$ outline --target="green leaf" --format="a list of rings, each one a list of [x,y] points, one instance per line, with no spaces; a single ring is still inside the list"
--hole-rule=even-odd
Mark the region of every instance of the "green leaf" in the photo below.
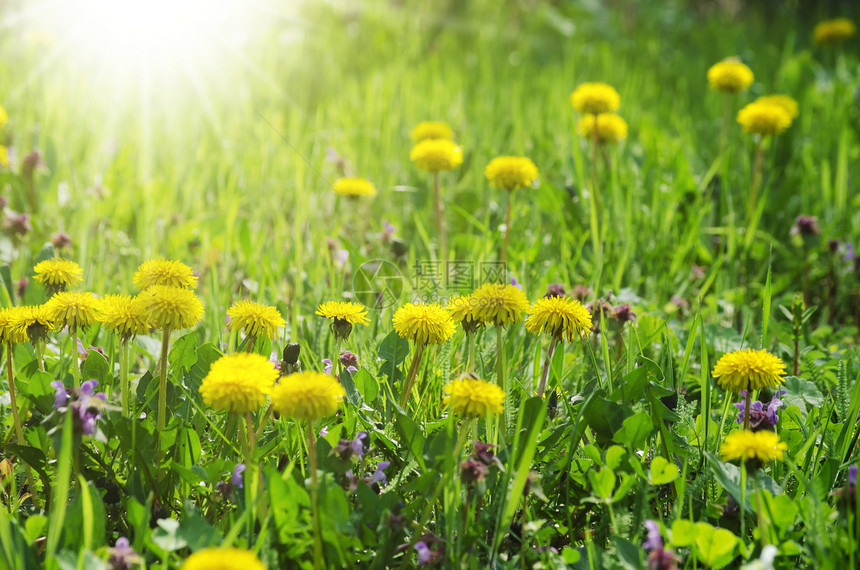
[[[660,485],[669,483],[675,480],[679,474],[679,469],[675,464],[671,463],[665,458],[661,456],[657,456],[652,460],[650,468],[650,477],[652,485]]]
[[[599,471],[590,471],[588,475],[594,495],[604,500],[607,500],[612,497],[612,492],[615,486],[615,474],[613,470],[608,468],[604,468]]]
[[[102,354],[94,350],[90,350],[87,357],[82,366],[82,375],[84,380],[95,380],[99,382],[99,386],[104,387],[109,379],[112,379],[108,362]]]
[[[606,441],[610,441],[615,433],[622,427],[625,417],[633,414],[628,406],[623,406],[616,402],[610,401],[596,394],[591,400],[583,412],[583,416],[587,423],[595,432],[599,440]]]
[[[615,549],[622,567],[631,570],[640,570],[643,568],[642,553],[642,549],[637,545],[625,539],[618,536],[614,536],[613,541]]]
[[[188,544],[185,539],[179,536],[179,530],[180,522],[174,519],[159,519],[157,522],[158,527],[153,532],[151,536],[151,541],[163,550],[171,552],[185,548]]]
[[[349,371],[345,370],[347,369],[342,367],[340,375],[340,382],[345,391],[345,396],[348,402],[354,406],[360,407],[362,402],[362,397],[356,388],[353,378]]]
[[[425,437],[417,423],[409,417],[401,413],[397,413],[395,419],[395,427],[401,439],[401,441],[412,454],[423,470],[426,469],[423,453],[425,442]]]
[[[195,551],[216,544],[219,540],[219,533],[207,520],[202,517],[194,506],[190,502],[186,502],[179,530],[176,535],[180,540],[184,540],[192,551]]]
[[[612,438],[614,442],[627,445],[631,449],[641,449],[653,428],[652,422],[650,416],[645,412],[640,412],[625,419],[622,424],[622,428],[617,431]]]
[[[398,335],[395,331],[391,331],[383,340],[379,346],[377,354],[380,359],[387,361],[395,366],[399,366],[405,359],[409,352],[409,342]]]
[[[605,466],[613,470],[617,469],[626,454],[626,450],[620,446],[614,445],[608,448],[605,455]]]
[[[733,553],[735,547],[738,542],[738,538],[734,534],[727,530],[722,528],[715,529],[711,524],[701,522],[696,524],[697,530],[697,535],[695,543],[698,554],[702,561],[712,568],[720,568],[728,564],[734,558]]]
[[[191,370],[198,358],[196,349],[197,347],[196,333],[188,333],[175,341],[169,352],[168,361],[173,369],[180,368],[187,372]]]
[[[807,411],[807,405],[814,408],[820,407],[824,399],[823,395],[813,383],[801,378],[794,376],[787,376],[782,387],[787,392],[780,398],[788,405],[797,405],[805,415]]]
[[[378,381],[365,369],[362,368],[355,373],[352,379],[357,389],[363,397],[365,402],[372,404],[378,396],[380,390]]]
[[[672,523],[671,532],[671,544],[676,547],[686,547],[693,543],[696,539],[699,530],[693,522],[685,519],[677,519]]]

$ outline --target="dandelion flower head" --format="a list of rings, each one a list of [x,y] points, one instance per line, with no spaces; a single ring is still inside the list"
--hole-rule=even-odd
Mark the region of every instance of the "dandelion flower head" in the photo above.
[[[22,327],[20,319],[16,318],[16,307],[0,309],[0,343],[7,344],[17,344],[27,341],[27,334],[26,327]]]
[[[791,116],[784,106],[767,102],[754,102],[745,106],[738,112],[737,119],[738,123],[742,125],[744,132],[749,134],[770,135],[778,135],[788,129],[792,121]]]
[[[618,142],[627,138],[628,134],[628,126],[625,120],[618,115],[613,113],[608,113],[599,115],[585,114],[578,122],[577,128],[580,135],[601,144]]]
[[[492,159],[485,169],[485,175],[492,186],[502,189],[512,190],[530,187],[537,178],[539,173],[537,167],[529,158],[518,156],[502,156]]]
[[[853,37],[856,33],[856,26],[852,20],[845,18],[838,18],[821,22],[816,25],[813,31],[813,39],[816,44],[830,44]]]
[[[413,341],[419,344],[441,344],[452,338],[456,329],[455,323],[450,312],[437,304],[416,304],[408,303],[397,310],[393,318],[394,329],[402,338]]]
[[[198,279],[193,273],[192,268],[178,261],[160,258],[146,261],[140,265],[133,278],[133,282],[140,291],[156,285],[164,285],[183,288],[196,288]]]
[[[787,448],[787,444],[781,441],[779,435],[769,430],[754,431],[744,430],[737,430],[727,436],[721,448],[721,454],[724,460],[741,460],[745,462],[749,460],[757,460],[764,462],[783,458],[784,452]]]
[[[590,312],[579,302],[568,297],[551,296],[539,299],[532,304],[529,310],[529,315],[525,323],[526,330],[534,334],[546,333],[561,338],[566,337],[567,342],[572,342],[576,338],[592,329],[592,320]]]
[[[76,263],[72,261],[60,258],[53,258],[39,262],[34,268],[34,279],[48,288],[51,293],[61,291],[68,287],[72,287],[78,285],[83,281],[82,276],[83,269]]]
[[[503,390],[496,385],[476,378],[464,378],[452,381],[445,385],[444,390],[447,395],[444,400],[444,404],[450,404],[457,415],[468,418],[474,418],[500,414],[503,409],[505,395]]]
[[[265,336],[270,339],[274,339],[279,336],[279,331],[287,324],[280,313],[275,307],[264,305],[248,300],[239,300],[227,310],[227,314],[230,319],[227,326],[231,330],[241,329],[247,337],[254,338]]]
[[[128,295],[107,295],[97,300],[96,309],[96,319],[105,329],[113,330],[122,338],[126,340],[139,334],[146,334],[150,328],[146,315],[146,309],[145,302],[139,297],[132,297]]]
[[[743,390],[758,390],[764,388],[773,388],[782,383],[785,372],[785,364],[777,357],[764,350],[744,349],[724,354],[717,362],[713,369],[712,374],[722,388],[737,393]]]
[[[368,179],[357,177],[346,177],[336,180],[333,186],[333,192],[347,197],[354,198],[365,196],[371,197],[376,196],[377,191],[374,185]]]
[[[330,375],[314,371],[307,371],[289,375],[281,379],[280,383],[273,388],[271,397],[274,410],[286,416],[309,421],[320,419],[335,414],[343,398],[345,392],[339,381]]]
[[[410,158],[419,169],[430,172],[435,172],[452,170],[462,164],[463,160],[462,148],[453,141],[445,139],[427,139],[415,144],[410,153]]]
[[[598,114],[616,111],[620,105],[620,96],[614,87],[605,83],[599,82],[587,82],[578,86],[573,92],[570,97],[571,103],[576,110],[582,113],[593,114]]]
[[[9,326],[24,332],[27,338],[32,342],[40,341],[46,339],[48,331],[53,330],[57,324],[52,312],[48,309],[47,304],[32,306],[20,306],[10,308],[11,313]]]
[[[504,326],[522,320],[522,313],[529,309],[529,302],[522,290],[512,285],[493,283],[487,283],[477,288],[471,295],[472,300],[476,307],[476,315],[481,322],[498,326]]]
[[[202,381],[199,390],[204,402],[216,409],[242,414],[259,409],[264,402],[264,396],[272,391],[275,382],[280,374],[266,357],[253,353],[238,353],[221,357],[212,364],[207,375]]]
[[[754,82],[754,75],[750,68],[736,58],[728,58],[708,68],[707,76],[708,84],[710,88],[726,93],[737,93],[745,90]]]
[[[798,115],[798,104],[796,100],[786,95],[776,94],[774,95],[762,96],[756,99],[755,102],[779,106],[788,114],[791,120],[795,119]]]
[[[166,329],[175,330],[188,328],[200,321],[203,315],[203,304],[193,291],[185,288],[165,285],[153,285],[140,294],[146,308],[146,315],[148,322],[158,329],[162,330]]]
[[[180,570],[265,570],[265,567],[252,551],[235,548],[222,548],[214,547],[200,550],[190,555],[183,563]]]
[[[431,140],[440,139],[453,140],[454,136],[453,130],[447,123],[438,121],[424,121],[417,124],[410,133],[410,137],[415,144],[425,140]]]
[[[45,309],[58,326],[67,326],[73,331],[86,327],[96,321],[96,313],[97,299],[93,293],[73,291],[71,292],[61,291],[52,296],[45,305]]]

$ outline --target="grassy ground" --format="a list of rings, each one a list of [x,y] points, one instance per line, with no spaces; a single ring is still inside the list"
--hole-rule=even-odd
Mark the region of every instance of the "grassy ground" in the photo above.
[[[41,514],[31,500],[15,498],[30,463],[23,448],[6,448],[0,543],[23,553],[0,560],[10,568],[84,564],[125,534],[152,567],[173,567],[204,545],[231,544],[254,550],[272,568],[293,562],[313,567],[313,528],[305,482],[307,444],[299,425],[280,420],[264,430],[257,459],[266,484],[225,499],[217,486],[241,458],[235,420],[207,409],[195,391],[218,352],[236,347],[223,323],[226,309],[241,297],[276,306],[288,321],[281,341],[255,348],[267,356],[286,342],[300,343],[302,368],[319,370],[335,349],[326,321],[313,313],[323,301],[353,299],[363,264],[384,259],[404,287],[397,301],[369,312],[370,327],[357,327],[347,344],[365,371],[346,403],[321,444],[324,557],[330,566],[416,565],[415,543],[428,531],[443,539],[442,565],[475,567],[579,564],[583,567],[642,567],[645,519],[662,520],[684,565],[739,566],[760,556],[767,543],[779,547],[778,567],[834,567],[856,552],[856,514],[833,520],[848,465],[857,460],[852,428],[860,403],[855,352],[860,296],[848,245],[860,239],[853,171],[860,154],[856,38],[836,47],[815,47],[811,29],[821,18],[858,15],[856,7],[798,8],[787,2],[727,9],[677,1],[651,6],[622,2],[369,1],[249,7],[255,21],[243,42],[230,37],[209,58],[161,65],[110,60],[110,44],[82,55],[66,43],[63,26],[46,37],[36,17],[12,4],[0,47],[0,100],[11,117],[2,134],[14,152],[11,166],[0,175],[9,210],[31,213],[32,232],[0,239],[10,302],[40,303],[47,294],[33,281],[20,299],[10,282],[29,277],[53,232],[66,231],[74,245],[61,253],[83,266],[86,291],[133,293],[132,276],[141,261],[160,256],[184,261],[198,273],[205,315],[187,339],[195,358],[171,357],[171,435],[156,440],[151,418],[138,426],[111,410],[104,415],[108,442],[89,442],[76,487],[62,487],[65,445],[50,441],[52,392],[36,388],[33,347],[19,345],[15,365],[29,418],[27,446],[53,459],[34,493],[71,492],[70,511],[90,520],[88,540],[56,530],[57,505]],[[471,437],[496,442],[504,468],[470,491],[456,476],[456,429],[441,402],[442,386],[464,369],[464,333],[425,356],[415,399],[403,410],[396,403],[412,352],[390,332],[394,310],[416,297],[467,293],[481,283],[481,269],[498,259],[508,194],[488,186],[483,169],[495,155],[528,155],[541,171],[535,187],[514,192],[508,272],[534,301],[553,283],[587,287],[582,302],[630,303],[638,319],[627,326],[606,318],[589,340],[556,352],[550,378],[562,395],[555,404],[531,397],[548,344],[513,324],[501,340],[511,387],[503,420],[476,425]],[[755,481],[765,488],[743,523],[737,512],[745,484],[737,467],[718,460],[718,446],[735,419],[727,395],[708,376],[722,352],[749,346],[770,350],[790,365],[800,360],[781,427],[789,457]],[[431,177],[410,163],[410,128],[428,118],[449,122],[465,152],[462,167],[440,175],[450,253],[476,276],[458,291],[417,278],[416,268],[439,259]],[[595,208],[591,147],[577,133],[569,93],[584,81],[606,81],[617,88],[630,135],[598,157],[600,211]],[[754,210],[748,209],[756,143],[733,119],[739,107],[771,92],[798,100],[800,114],[786,133],[764,143],[762,187]],[[351,467],[373,473],[373,460],[392,462],[383,494],[350,489],[344,473],[350,464],[327,455],[327,449],[363,430],[372,434],[371,458]],[[732,97],[726,152],[719,153],[724,97],[707,87],[706,69],[727,56],[739,56],[756,74],[750,90]],[[139,409],[154,417],[159,336],[141,334],[132,345]],[[343,157],[349,171],[375,182],[376,199],[350,203],[330,190],[342,171],[332,156]],[[496,380],[497,338],[491,326],[478,334],[478,374]],[[48,344],[48,373],[69,381],[68,336],[57,332]],[[31,205],[20,160],[34,148],[42,153]],[[116,342],[108,332],[92,326],[87,343],[106,347],[109,366],[116,364]],[[798,215],[817,217],[819,236],[789,234]],[[544,491],[519,500],[530,470],[541,475]],[[732,534],[730,552],[711,550],[714,527]],[[147,471],[142,450],[169,454],[156,473]],[[386,221],[396,226],[396,242],[380,237]],[[817,309],[799,326],[790,323],[812,305]],[[664,477],[657,456],[678,467]],[[692,532],[677,521],[712,525]],[[4,444],[16,439],[8,416]],[[48,552],[36,543],[47,532]],[[400,528],[386,517],[404,515]]]

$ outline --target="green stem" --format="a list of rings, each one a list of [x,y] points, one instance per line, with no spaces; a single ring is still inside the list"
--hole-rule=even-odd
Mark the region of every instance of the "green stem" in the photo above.
[[[167,371],[168,353],[170,329],[168,326],[163,329],[160,368],[157,428],[159,437],[165,426],[166,422],[166,402],[167,380]]]
[[[747,471],[745,462],[742,458],[740,467],[741,471],[741,476],[740,480],[741,488],[741,502],[739,511],[740,515],[740,538],[745,548],[746,546],[746,533],[745,528],[746,506]]]
[[[508,189],[508,196],[505,221],[505,231],[503,244],[500,257],[501,264],[505,264],[507,260],[507,253],[509,241],[510,231],[512,201],[513,191]]]
[[[504,356],[502,332],[502,328],[500,325],[496,325],[496,334],[497,370],[497,384],[507,395],[507,388],[504,367]]]
[[[128,338],[121,338],[119,350],[119,372],[121,391],[121,397],[122,413],[123,417],[129,417],[129,355]]]
[[[751,390],[752,389],[748,388],[745,398],[744,423],[744,430],[750,430],[750,416],[751,394]]]
[[[6,360],[7,370],[7,379],[9,387],[10,403],[12,411],[13,419],[18,445],[26,445],[20,420],[16,397],[16,393],[13,376],[12,349],[13,345],[11,343],[7,345],[7,356]]]
[[[425,344],[416,344],[416,351],[411,364],[400,401],[400,407],[405,408],[407,402],[418,370],[425,346]]]
[[[547,383],[551,361],[557,342],[561,338],[561,334],[553,334],[548,350],[539,385],[535,395],[543,397]]]
[[[443,264],[443,268],[447,275],[447,263],[448,255],[446,229],[444,224],[443,209],[440,193],[439,184],[439,172],[433,172],[434,188],[434,202],[440,238],[440,257]]]
[[[756,148],[753,175],[751,188],[748,207],[748,221],[752,220],[757,204],[758,196],[758,192],[761,182],[761,174],[763,159],[763,146],[764,136],[760,135]]]
[[[253,428],[251,414],[250,412],[246,412],[245,415],[246,429],[248,441],[249,450],[249,454],[246,458],[247,465],[251,465],[253,462],[253,455],[255,451],[256,445],[255,431]]]
[[[314,528],[314,566],[315,570],[321,570],[324,566],[324,562],[322,548],[322,541],[318,502],[318,487],[317,460],[315,447],[315,439],[310,420],[307,425],[308,450],[310,462],[312,515]]]
[[[81,374],[81,361],[77,346],[77,329],[70,329],[70,335],[72,343],[72,356],[73,354],[72,363],[73,363],[72,370],[73,381],[76,388],[80,388]],[[43,368],[43,359],[41,355],[39,355],[39,362],[41,367]],[[41,347],[41,342],[39,344]]]

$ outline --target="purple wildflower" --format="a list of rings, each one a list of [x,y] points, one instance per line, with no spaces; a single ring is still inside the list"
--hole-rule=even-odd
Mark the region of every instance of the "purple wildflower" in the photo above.
[[[341,350],[340,357],[340,361],[342,366],[355,368],[358,364],[358,359],[357,355],[349,351],[345,350]]]
[[[413,546],[416,551],[418,559],[418,565],[421,566],[429,563],[432,561],[433,557],[432,553],[427,544],[422,541],[419,541]]]
[[[102,403],[106,398],[105,393],[94,393],[94,389],[99,383],[94,380],[88,380],[81,385],[80,394],[76,402],[72,404],[73,407],[77,406],[78,415],[81,421],[83,433],[87,435],[93,435],[97,422],[102,416]]]
[[[273,366],[276,370],[280,371],[281,369],[281,362],[276,351],[272,351],[270,355],[269,361]]]
[[[66,404],[69,398],[69,395],[62,381],[57,380],[50,383],[50,385],[56,390],[55,397],[54,408],[58,409]]]
[[[858,465],[854,464],[849,467],[848,472],[848,485],[853,488],[856,488],[857,480],[858,469]]]
[[[648,550],[658,549],[663,547],[663,542],[660,530],[659,525],[655,520],[647,519],[644,523],[647,533],[647,538],[642,547]]]
[[[855,250],[853,244],[849,242],[845,242],[845,254],[843,259],[846,261],[855,261]]]
[[[752,431],[765,430],[772,430],[776,425],[778,421],[778,412],[783,403],[778,397],[786,392],[783,390],[778,390],[766,407],[764,403],[760,401],[751,402],[750,407],[750,427]],[[739,392],[744,399],[740,402],[733,404],[739,410],[736,422],[743,425],[745,414],[745,404],[746,390]]]
[[[383,460],[382,462],[378,463],[377,467],[375,471],[371,477],[369,483],[371,484],[378,483],[382,486],[387,485],[387,478],[384,471],[391,463]]]
[[[108,563],[110,566],[111,570],[129,570],[140,563],[140,557],[130,545],[128,538],[121,537],[117,539],[114,547],[108,549],[109,555]]]
[[[234,469],[231,476],[231,484],[236,487],[240,488],[244,488],[244,482],[243,473],[247,466],[243,463],[238,463]]]
[[[353,452],[358,458],[359,460],[363,459],[365,451],[365,445],[364,441],[368,436],[367,432],[362,431],[357,434],[355,438],[351,443],[351,448]]]
[[[552,283],[547,286],[547,290],[544,296],[545,298],[556,297],[564,297],[566,294],[564,284]]]
[[[323,359],[322,362],[325,365],[323,370],[324,374],[331,374],[332,370],[332,361],[329,359]]]
[[[57,232],[52,234],[51,239],[51,243],[55,249],[65,249],[71,247],[72,243],[72,240],[70,236],[64,232]]]
[[[323,426],[319,433],[319,437],[322,438],[326,437],[328,435],[329,431],[327,426]]]

